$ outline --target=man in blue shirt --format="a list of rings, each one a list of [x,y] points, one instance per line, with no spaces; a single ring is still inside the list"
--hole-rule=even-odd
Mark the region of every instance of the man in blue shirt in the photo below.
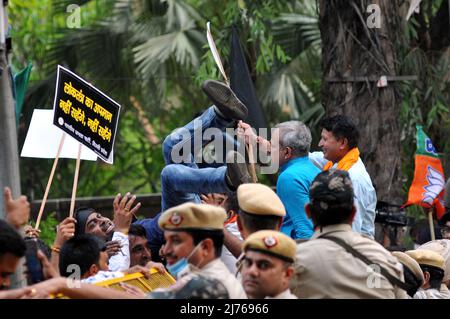
[[[312,222],[307,216],[304,207],[309,201],[309,188],[312,181],[320,171],[308,158],[311,141],[312,140],[310,130],[302,122],[296,121],[288,121],[276,125],[271,140],[271,157],[273,162],[278,156],[278,162],[280,166],[277,184],[277,193],[286,208],[286,216],[281,227],[281,231],[295,239],[302,239],[306,240],[310,238],[314,232]]]
[[[307,217],[304,207],[309,201],[309,188],[312,181],[320,171],[309,159],[309,153],[311,141],[312,140],[310,130],[301,121],[290,121],[281,123],[275,126],[273,130],[270,142],[261,137],[256,137],[248,124],[241,121],[239,124],[239,128],[243,129],[248,140],[256,139],[262,150],[267,150],[270,154],[272,163],[278,163],[279,169],[279,175],[277,183],[277,193],[286,209],[286,216],[282,224],[281,231],[295,239],[300,239],[307,240],[313,235],[313,225],[311,220]]]

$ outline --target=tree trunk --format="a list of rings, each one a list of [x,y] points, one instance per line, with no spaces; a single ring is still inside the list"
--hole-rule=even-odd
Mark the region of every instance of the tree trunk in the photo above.
[[[401,29],[398,14],[397,0],[346,0],[320,0],[320,28],[322,39],[322,65],[324,78],[322,87],[323,101],[327,115],[343,114],[351,117],[360,129],[360,140],[359,147],[362,158],[377,190],[378,199],[399,204],[403,202],[401,178],[401,161],[400,128],[398,116],[401,101],[396,82],[388,82],[388,86],[378,88],[376,79],[383,75],[396,76],[394,44]],[[370,25],[372,11],[365,13],[370,4],[378,5],[380,9],[380,28]],[[372,78],[367,81],[357,81],[346,77],[367,77]]]

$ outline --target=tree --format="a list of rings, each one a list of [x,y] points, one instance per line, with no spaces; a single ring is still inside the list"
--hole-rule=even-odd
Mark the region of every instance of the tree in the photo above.
[[[400,118],[402,126],[402,132],[403,158],[408,159],[413,158],[414,152],[415,124],[421,124],[429,135],[440,155],[447,177],[450,173],[450,141],[448,137],[450,133],[450,123],[449,118],[450,108],[449,104],[450,96],[450,62],[449,11],[449,1],[445,0],[421,1],[419,13],[414,14],[408,22],[404,22],[404,37],[397,47],[400,64],[400,69],[403,74],[417,74],[417,80],[413,82],[405,82],[402,86],[403,99]],[[405,192],[411,183],[414,168],[412,161],[404,161],[403,170],[408,178],[404,186]],[[403,17],[407,9],[403,7],[400,11]]]
[[[361,132],[360,149],[362,157],[375,185],[379,199],[401,203],[402,199],[401,174],[401,163],[400,126],[398,121],[401,99],[398,85],[394,82],[389,82],[387,87],[377,87],[377,81],[382,75],[397,76],[396,54],[394,44],[397,40],[401,31],[399,17],[396,13],[398,4],[397,0],[386,0],[374,1],[370,0],[354,1],[321,0],[320,5],[320,27],[323,45],[322,52],[323,81],[322,101],[328,115],[344,114],[353,118]],[[366,10],[370,4],[376,4],[379,8],[381,22],[379,27],[372,27],[366,23]]]
[[[199,85],[205,78],[218,78],[218,73],[206,43],[205,31],[206,21],[211,20],[215,39],[227,68],[232,23],[238,26],[255,83],[271,124],[290,118],[298,118],[315,123],[322,110],[318,97],[320,90],[320,42],[314,5],[303,6],[302,1],[281,2],[272,0],[229,2],[217,6],[213,2],[169,0],[110,1],[98,0],[57,0],[44,3],[51,17],[50,21],[40,18],[41,26],[50,23],[51,27],[29,30],[33,32],[41,31],[36,52],[31,48],[33,44],[18,36],[22,64],[26,51],[40,62],[35,64],[39,77],[28,92],[22,120],[21,142],[25,136],[27,124],[35,107],[52,105],[56,65],[63,64],[106,92],[123,106],[115,149],[115,166],[82,162],[78,196],[107,195],[124,189],[144,192],[159,191],[159,174],[163,165],[160,146],[145,137],[152,136],[161,140],[173,129],[183,124],[210,103],[201,91]],[[22,184],[29,195],[41,197],[52,161],[22,159]],[[74,161],[62,160],[50,196],[70,196]],[[81,28],[66,28],[67,6],[74,3],[81,6]],[[33,8],[37,9],[37,2],[23,9],[17,0],[16,20],[28,25],[31,18],[26,14]],[[153,132],[149,133],[148,124],[152,124]]]

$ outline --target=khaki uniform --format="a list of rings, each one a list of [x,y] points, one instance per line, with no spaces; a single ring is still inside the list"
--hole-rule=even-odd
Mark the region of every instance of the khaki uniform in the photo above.
[[[290,265],[294,264],[296,253],[296,242],[291,238],[281,232],[269,230],[262,230],[252,234],[244,241],[243,248],[244,254],[246,254],[250,251],[252,251],[268,255],[279,259]],[[290,291],[288,287],[282,287],[281,289],[288,288],[272,298],[266,295],[266,299],[298,299]],[[244,290],[246,288],[244,284]],[[278,291],[274,293],[280,292]]]
[[[167,288],[162,288],[154,291],[161,292],[175,292],[181,290],[192,278],[199,276],[214,279],[223,284],[227,291],[230,299],[248,299],[240,281],[230,273],[225,264],[219,259],[215,259],[200,269],[191,265],[184,271],[179,276],[175,284]]]
[[[189,231],[194,232],[202,229],[223,232],[224,224],[227,216],[223,208],[205,204],[185,203],[172,208],[164,212],[160,217],[158,221],[159,225],[163,230],[174,231]],[[199,269],[191,265],[177,274],[177,283],[167,290],[178,290],[194,277],[199,275],[217,280],[225,286],[231,299],[246,299],[247,297],[241,284],[230,272],[224,263],[218,257]]]
[[[426,244],[420,248],[416,250],[407,251],[406,254],[413,258],[418,262],[420,266],[431,266],[440,269],[445,272],[446,270],[445,260],[442,254],[434,250],[430,250],[424,247]],[[419,289],[416,293],[413,298],[416,299],[448,299],[448,291],[447,287],[442,283],[439,289],[430,288],[428,289]],[[433,242],[429,242],[433,244],[430,247],[434,246]]]
[[[216,279],[224,285],[228,291],[229,295],[231,299],[247,299],[246,294],[240,282],[230,272],[224,263],[220,259],[216,259],[206,265],[201,269],[199,273],[204,276]]]
[[[284,206],[277,194],[269,187],[263,184],[255,183],[244,183],[239,186],[237,190],[237,196],[239,207],[240,209],[250,215],[269,216],[276,216],[282,218],[286,217],[286,211]],[[240,272],[241,268],[241,262],[244,255],[242,252],[236,261],[236,271],[235,275],[240,282],[241,280],[241,276]]]
[[[445,266],[443,282],[448,281],[450,280],[450,240],[444,239],[440,239],[442,240],[437,240],[428,242],[420,246],[418,249],[431,250],[440,254],[444,259]]]
[[[398,287],[394,287],[385,277],[378,273],[374,273],[368,265],[348,252],[341,246],[327,239],[316,238],[324,233],[341,239],[374,262],[380,265],[403,282],[403,266],[389,252],[376,242],[360,234],[353,232],[349,224],[340,224],[325,227],[315,233],[310,240],[297,246],[297,252],[295,266],[295,275],[291,283],[291,291],[299,298],[403,298],[407,298],[406,292]]]

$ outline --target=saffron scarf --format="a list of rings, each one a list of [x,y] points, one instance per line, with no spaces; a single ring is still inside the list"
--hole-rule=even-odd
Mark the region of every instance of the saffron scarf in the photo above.
[[[337,169],[347,171],[358,161],[360,153],[358,148],[356,147],[352,149],[338,162],[337,167]],[[325,171],[330,169],[335,164],[331,161],[330,161],[324,166],[323,170]]]

